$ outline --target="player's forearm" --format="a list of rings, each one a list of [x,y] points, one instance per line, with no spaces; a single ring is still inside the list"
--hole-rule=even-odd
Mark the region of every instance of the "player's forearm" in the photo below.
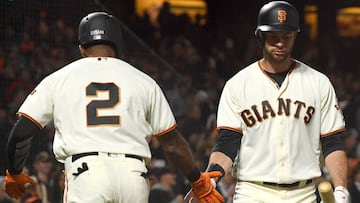
[[[325,159],[325,163],[330,175],[332,183],[333,183],[334,187],[338,186],[342,186],[347,187],[347,179],[348,173],[347,175],[348,167],[347,157],[345,153],[345,152],[341,150],[337,150],[329,154]]]
[[[221,152],[212,152],[209,159],[209,164],[219,164],[224,170],[226,175],[227,174],[231,172],[233,162],[228,156]]]
[[[31,141],[34,134],[37,134],[40,130],[34,123],[25,117],[21,117],[17,122],[12,129],[10,133],[9,138],[7,145],[8,165],[8,169],[11,174],[17,174],[21,172],[24,166],[26,160],[30,152]]]
[[[181,136],[177,130],[175,130],[169,134],[158,137],[159,143],[160,141],[165,156],[172,166],[177,169],[185,176],[191,181],[196,180],[200,175],[200,171],[196,168],[194,160],[189,146],[185,139]]]

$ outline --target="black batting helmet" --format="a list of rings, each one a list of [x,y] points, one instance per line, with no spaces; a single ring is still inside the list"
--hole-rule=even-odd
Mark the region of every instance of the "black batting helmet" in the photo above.
[[[123,45],[122,40],[121,30],[119,21],[116,17],[105,12],[93,12],[82,18],[79,25],[78,33],[78,37],[80,44],[86,48],[87,47],[97,44],[108,44],[113,46],[115,50],[118,57],[122,54]]]
[[[257,29],[256,27],[255,33],[256,37],[262,39],[261,32],[272,31],[289,31],[298,32],[300,31],[299,20],[299,16],[298,12],[294,6],[289,3],[285,1],[271,1],[263,6],[260,10],[258,14]]]

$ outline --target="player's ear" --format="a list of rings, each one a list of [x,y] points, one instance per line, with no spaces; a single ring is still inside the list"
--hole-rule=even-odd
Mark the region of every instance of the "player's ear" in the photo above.
[[[79,50],[82,57],[87,57],[85,48],[80,45],[79,46]]]

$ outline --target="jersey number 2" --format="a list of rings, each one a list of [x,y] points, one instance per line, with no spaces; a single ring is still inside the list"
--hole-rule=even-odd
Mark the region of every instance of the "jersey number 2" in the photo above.
[[[119,87],[113,83],[95,83],[93,82],[88,85],[86,89],[86,95],[89,96],[97,96],[97,92],[100,91],[104,91],[108,92],[109,96],[110,97],[106,100],[95,100],[90,101],[86,107],[87,113],[87,123],[89,126],[98,125],[119,125],[120,123],[120,116],[118,115],[100,116],[98,114],[98,110],[103,109],[103,110],[107,109],[111,109],[115,107],[119,102],[120,101],[119,96]]]

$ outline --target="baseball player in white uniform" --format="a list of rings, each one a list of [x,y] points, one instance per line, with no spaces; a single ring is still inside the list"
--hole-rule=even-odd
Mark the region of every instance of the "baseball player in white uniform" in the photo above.
[[[189,146],[177,130],[174,116],[158,84],[150,77],[124,61],[120,59],[122,48],[120,24],[115,17],[103,12],[94,12],[84,17],[80,22],[79,29],[80,52],[83,58],[69,64],[44,78],[26,99],[18,111],[19,119],[10,134],[7,148],[9,164],[5,181],[5,190],[11,197],[20,198],[25,192],[24,183],[34,183],[32,179],[21,171],[30,150],[31,138],[53,120],[56,130],[53,145],[53,149],[56,159],[64,164],[65,170],[66,184],[64,194],[64,202],[75,203],[105,202],[130,203],[143,203],[148,201],[149,189],[148,181],[144,176],[147,171],[146,164],[151,158],[151,153],[148,143],[152,135],[157,137],[169,162],[192,182],[192,186],[196,193],[197,197],[204,201],[216,203],[223,202],[223,198],[210,183],[210,178],[216,178],[221,172],[207,172],[201,173],[195,166]]]
[[[263,54],[263,58],[251,64],[240,71],[227,81],[223,89],[218,108],[217,123],[219,135],[210,157],[208,171],[220,171],[224,174],[232,172],[233,177],[237,180],[233,203],[313,203],[317,201],[315,184],[312,179],[321,176],[320,162],[320,156],[322,152],[335,189],[334,194],[337,203],[349,203],[350,199],[347,189],[347,159],[344,149],[342,133],[345,129],[344,119],[335,94],[334,88],[328,78],[323,74],[303,63],[291,57],[291,53],[299,27],[299,19],[297,10],[290,4],[284,1],[273,1],[264,5],[260,10],[258,17],[258,24],[255,33]]]

